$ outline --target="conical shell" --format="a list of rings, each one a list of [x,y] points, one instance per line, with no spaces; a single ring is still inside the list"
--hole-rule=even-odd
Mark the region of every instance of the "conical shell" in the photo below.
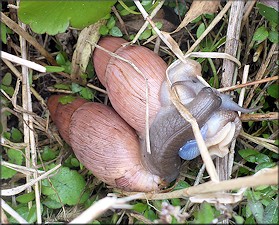
[[[94,175],[106,183],[116,187],[122,188],[126,190],[143,191],[159,190],[160,179],[147,171],[142,166],[140,160],[140,154],[138,137],[133,129],[111,108],[105,105],[98,103],[85,103],[83,106],[76,110],[72,117],[70,128],[70,137],[71,145],[77,157],[88,169],[92,171]]]
[[[64,105],[58,102],[60,96],[51,96],[48,101],[48,106],[51,112],[51,116],[64,140],[70,145],[79,161],[97,177],[104,182],[115,187],[121,188],[128,191],[157,191],[163,184],[162,180],[157,176],[152,174],[143,167],[141,161],[139,142],[135,130],[128,125],[112,108],[103,104],[90,102],[83,99],[78,98],[71,103]]]
[[[130,46],[115,48],[117,47],[112,48],[111,45],[113,39],[107,38],[102,43],[103,48],[117,49],[115,53],[127,61],[124,61],[115,57],[111,57],[106,67],[104,78],[103,75],[104,68],[100,72],[96,69],[98,77],[107,89],[110,100],[113,107],[124,120],[137,131],[141,134],[143,134],[145,129],[146,105],[146,90],[148,89],[149,112],[150,124],[161,106],[159,98],[161,85],[165,77],[165,73],[167,66],[165,62],[156,54],[147,48],[140,46]],[[103,63],[108,60],[102,50],[96,49],[94,53],[94,61],[95,69],[99,61],[100,53],[105,60],[101,62]],[[135,70],[134,66],[142,72],[142,75]]]
[[[72,115],[75,111],[77,109],[82,105],[87,102],[85,99],[79,98],[76,99],[72,102],[67,104],[63,104],[59,102],[59,98],[63,97],[65,95],[54,95],[48,98],[47,105],[49,109],[52,120],[55,122],[56,126],[58,129],[60,134],[67,144],[72,145],[70,144],[69,135],[69,127]]]

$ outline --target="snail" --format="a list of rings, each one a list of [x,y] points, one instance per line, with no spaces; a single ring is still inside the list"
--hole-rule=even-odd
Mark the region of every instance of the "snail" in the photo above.
[[[100,103],[90,102],[77,97],[73,102],[64,105],[59,102],[60,95],[54,95],[49,98],[47,103],[52,119],[56,125],[62,137],[72,148],[77,158],[98,178],[109,185],[129,191],[157,191],[166,186],[177,178],[183,159],[189,160],[198,156],[199,151],[195,141],[191,126],[179,113],[170,100],[169,89],[174,88],[182,103],[196,119],[200,128],[210,153],[214,155],[223,156],[228,152],[227,146],[237,137],[241,128],[241,122],[236,111],[250,112],[254,110],[241,108],[227,96],[210,87],[203,85],[196,77],[201,75],[201,67],[195,60],[187,59],[187,64],[177,61],[167,68],[166,63],[157,55],[147,48],[140,46],[122,46],[126,41],[120,38],[106,37],[100,40],[98,44],[108,50],[127,60],[120,60],[99,49],[95,49],[93,53],[93,61],[95,70],[99,80],[107,90],[112,107]],[[151,153],[146,150],[147,142],[145,138],[146,92],[146,83],[148,87],[149,130]],[[141,70],[144,76],[136,72],[129,61]],[[172,84],[172,88],[168,86],[166,79],[166,72]]]

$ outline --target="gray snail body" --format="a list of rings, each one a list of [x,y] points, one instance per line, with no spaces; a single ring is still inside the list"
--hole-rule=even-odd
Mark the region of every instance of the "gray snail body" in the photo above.
[[[117,38],[104,38],[98,44],[134,63],[144,74],[148,80],[149,90],[149,114],[150,124],[149,128],[150,136],[151,154],[147,153],[145,139],[145,79],[135,71],[128,63],[119,60],[98,49],[94,51],[93,60],[95,69],[99,79],[107,90],[113,108],[99,103],[89,102],[79,99],[67,105],[59,104],[59,96],[51,96],[48,101],[48,106],[52,117],[61,135],[72,148],[78,159],[97,177],[108,184],[129,191],[142,191],[146,192],[158,190],[177,178],[182,160],[177,152],[184,146],[189,147],[187,143],[194,138],[190,124],[184,120],[171,102],[169,97],[167,84],[165,80],[166,64],[162,59],[147,48],[136,46],[120,47],[124,40]],[[211,126],[207,131],[205,143],[209,143],[208,147],[219,154],[220,148],[225,147],[237,136],[241,128],[241,123],[236,113],[230,110],[226,110],[227,105],[222,102],[228,100],[211,88],[205,86],[193,78],[200,73],[200,66],[194,60],[189,60],[190,67],[185,71],[182,66],[176,70],[170,66],[167,71],[171,81],[176,86],[176,90],[182,102],[196,119],[200,127]],[[214,135],[227,126],[224,138],[216,143]],[[221,123],[216,130],[212,124]]]

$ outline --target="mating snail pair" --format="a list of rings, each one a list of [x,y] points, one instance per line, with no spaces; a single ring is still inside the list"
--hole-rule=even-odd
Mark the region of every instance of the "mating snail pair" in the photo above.
[[[197,78],[201,72],[200,64],[188,58],[189,63],[185,65],[180,61],[175,61],[168,69],[166,64],[160,57],[150,50],[141,46],[122,46],[126,41],[120,38],[107,37],[100,40],[99,45],[133,63],[141,70],[145,77],[141,76],[130,64],[118,59],[99,49],[95,49],[93,56],[94,65],[98,78],[106,89],[113,108],[96,102],[91,102],[78,98],[70,104],[62,105],[58,100],[60,96],[56,95],[52,96],[48,99],[48,105],[52,118],[64,140],[71,146],[77,158],[98,178],[108,184],[129,191],[156,191],[165,186],[177,178],[183,158],[189,160],[199,155],[198,147],[195,141],[191,126],[179,113],[170,100],[168,85],[166,81],[166,72],[182,103],[197,120],[206,144],[211,154],[223,156],[228,152],[227,146],[237,137],[241,128],[241,122],[236,111],[251,112],[251,110],[241,108],[228,97],[209,87],[205,87]],[[146,101],[146,77],[149,90],[149,126],[151,154],[146,151],[145,129]]]

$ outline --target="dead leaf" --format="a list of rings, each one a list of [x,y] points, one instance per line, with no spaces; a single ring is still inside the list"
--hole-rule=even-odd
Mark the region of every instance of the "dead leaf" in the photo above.
[[[186,14],[183,20],[176,30],[171,33],[173,33],[177,32],[187,25],[190,22],[199,16],[203,14],[216,12],[220,3],[220,0],[212,0],[208,1],[200,0],[194,0],[191,5],[190,9],[189,10]]]
[[[77,45],[72,58],[72,70],[71,79],[77,81],[82,82],[81,76],[79,76],[83,73],[85,73],[89,60],[94,48],[90,43],[97,43],[100,37],[99,30],[100,26],[105,24],[105,20],[101,20],[96,23],[89,26],[83,29],[80,34],[77,43]]]

